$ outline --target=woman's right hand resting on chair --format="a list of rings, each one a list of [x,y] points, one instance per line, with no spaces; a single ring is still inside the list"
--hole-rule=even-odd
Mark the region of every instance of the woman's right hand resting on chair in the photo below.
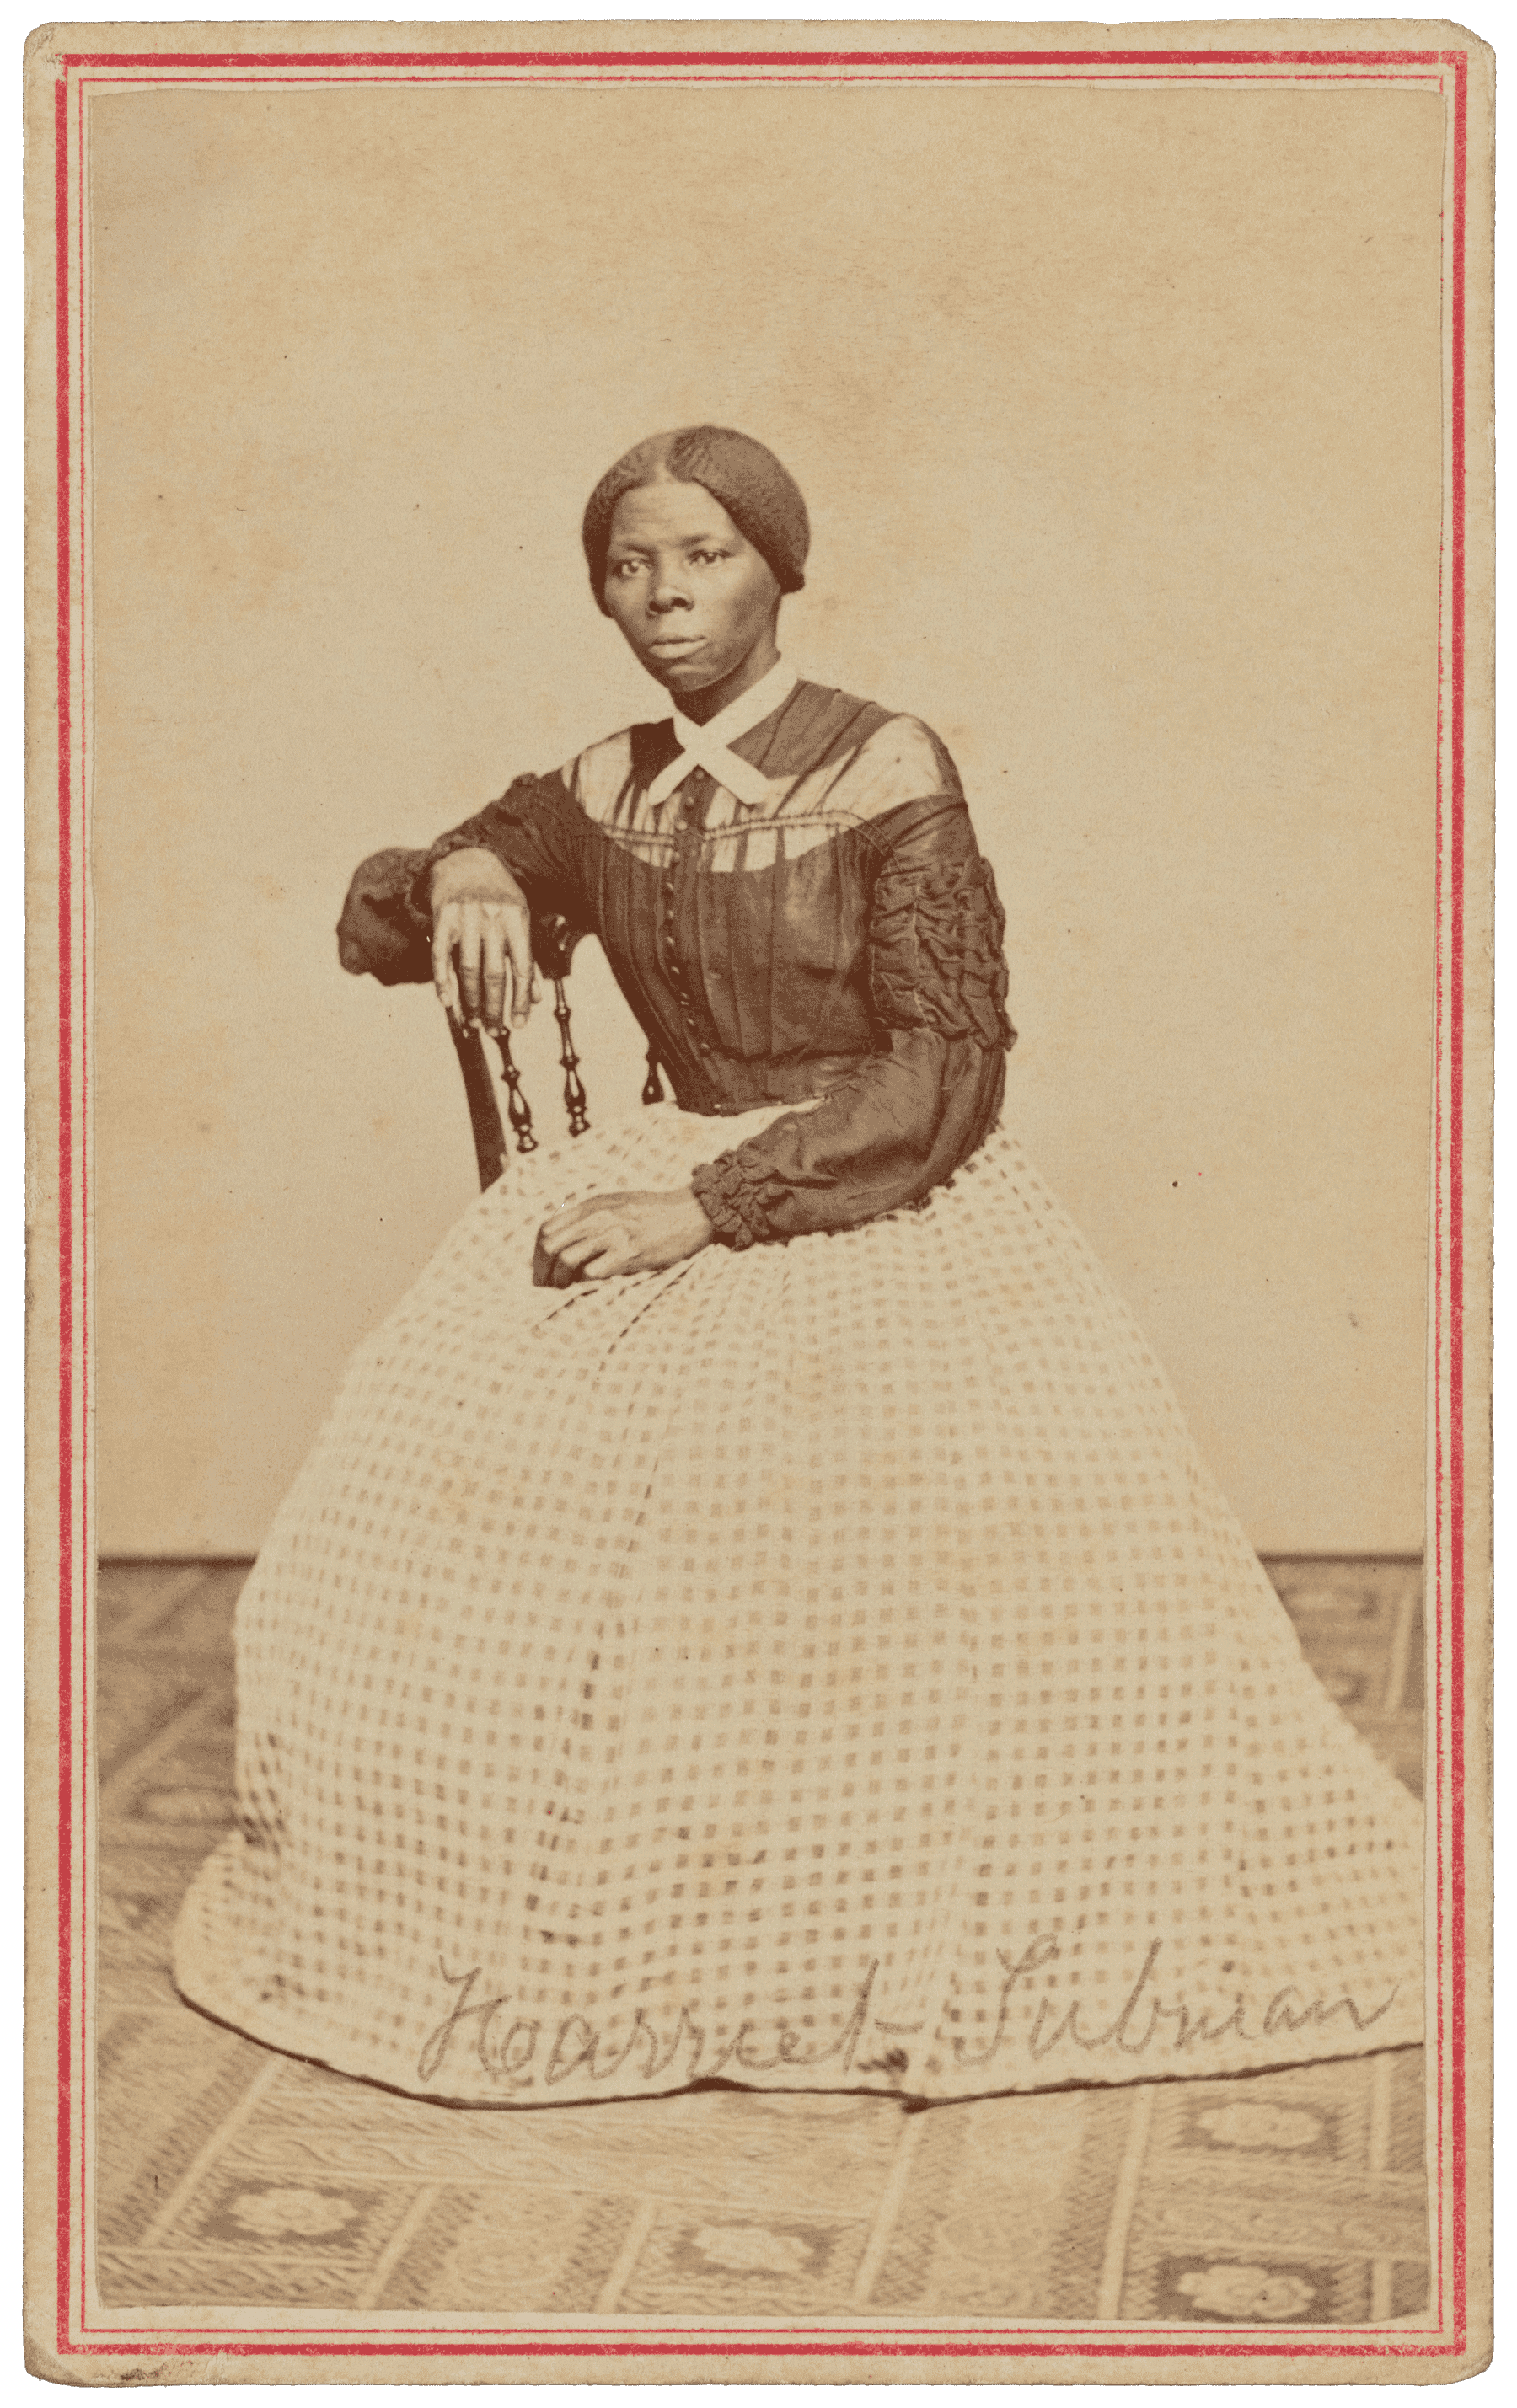
[[[530,911],[519,883],[494,853],[479,847],[460,850],[441,859],[431,875],[432,972],[440,1001],[461,1017],[499,1034],[508,1003],[511,1026],[522,1027],[542,990],[531,953]],[[672,1192],[597,1194],[559,1208],[538,1232],[533,1268],[533,1284],[564,1287],[577,1282],[669,1268],[714,1241],[714,1226],[689,1186]]]
[[[532,957],[530,911],[521,886],[494,853],[482,848],[469,848],[445,855],[433,869],[430,884],[433,926],[431,957],[433,979],[441,1003],[463,1021],[481,1025],[498,1035],[509,1018],[511,1027],[524,1027],[542,989]]]

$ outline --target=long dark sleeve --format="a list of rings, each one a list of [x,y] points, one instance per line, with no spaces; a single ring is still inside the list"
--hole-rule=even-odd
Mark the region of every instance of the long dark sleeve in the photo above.
[[[559,913],[576,928],[587,928],[583,879],[583,814],[557,777],[523,776],[480,813],[441,836],[427,851],[388,849],[368,858],[354,874],[338,927],[340,960],[348,972],[373,975],[384,984],[425,982],[431,977],[429,882],[434,865],[452,852],[475,847],[493,852],[517,879],[534,913]]]
[[[1004,1090],[1004,1054],[1015,1037],[1005,1014],[1004,919],[989,864],[980,856],[967,810],[958,796],[941,796],[897,810],[879,824],[867,935],[870,992],[880,1047],[812,1110],[786,1114],[751,1140],[694,1172],[694,1190],[722,1240],[735,1246],[851,1227],[897,1207],[919,1201],[973,1153],[994,1125]]]

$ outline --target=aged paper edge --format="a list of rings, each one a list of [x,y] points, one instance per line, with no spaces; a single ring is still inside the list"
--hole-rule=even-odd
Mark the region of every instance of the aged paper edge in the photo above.
[[[27,2358],[31,2371],[67,2382],[1456,2382],[1489,2361],[1490,2240],[1490,1267],[1493,815],[1492,52],[1448,22],[1289,21],[1131,25],[323,23],[50,25],[27,43],[29,1246]],[[1387,81],[1428,78],[1449,117],[1445,215],[1445,571],[1440,631],[1435,1143],[1429,1204],[1429,2136],[1433,2172],[1434,2314],[1363,2331],[915,2324],[882,2316],[852,2325],[525,2319],[471,2329],[466,2318],[326,2318],[314,2311],[275,2332],[258,2311],[106,2312],[88,2298],[93,1817],[87,242],[79,190],[90,85],[210,71],[231,82],[278,68],[343,79],[432,72],[1112,75],[1128,68],[1192,80],[1227,69],[1231,78],[1371,69]]]

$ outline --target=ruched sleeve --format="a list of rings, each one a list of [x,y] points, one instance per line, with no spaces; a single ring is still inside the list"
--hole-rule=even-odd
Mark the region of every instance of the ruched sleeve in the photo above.
[[[428,888],[433,867],[452,852],[475,847],[494,852],[519,882],[534,913],[558,913],[579,931],[588,927],[584,878],[584,815],[558,777],[526,776],[516,779],[503,796],[426,850],[387,849],[367,859],[354,875],[337,930],[341,967],[355,975],[369,973],[387,985],[430,980],[431,917]]]
[[[867,939],[870,992],[880,1048],[811,1110],[786,1114],[750,1141],[694,1171],[693,1189],[722,1240],[734,1247],[853,1226],[889,1210],[920,1201],[977,1148],[995,1123],[1004,1090],[1004,1055],[1015,1038],[1005,1012],[1004,915],[961,798],[939,796],[898,809],[874,824]]]

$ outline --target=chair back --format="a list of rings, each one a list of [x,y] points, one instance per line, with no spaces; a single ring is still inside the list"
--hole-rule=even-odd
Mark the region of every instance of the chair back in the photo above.
[[[574,1048],[566,986],[574,950],[583,934],[559,914],[533,917],[533,954],[539,972],[553,984],[554,1015],[559,1030],[564,1101],[571,1138],[579,1137],[589,1125],[587,1096]],[[450,1010],[447,1021],[465,1084],[482,1191],[500,1178],[505,1165],[507,1145],[486,1040],[478,1025],[464,1024]],[[538,1147],[532,1114],[513,1054],[508,1031],[489,1039],[498,1049],[500,1079],[507,1092],[507,1115],[518,1153],[528,1154]],[[645,1105],[664,1099],[656,1046],[649,1044],[648,1073],[641,1096]]]

